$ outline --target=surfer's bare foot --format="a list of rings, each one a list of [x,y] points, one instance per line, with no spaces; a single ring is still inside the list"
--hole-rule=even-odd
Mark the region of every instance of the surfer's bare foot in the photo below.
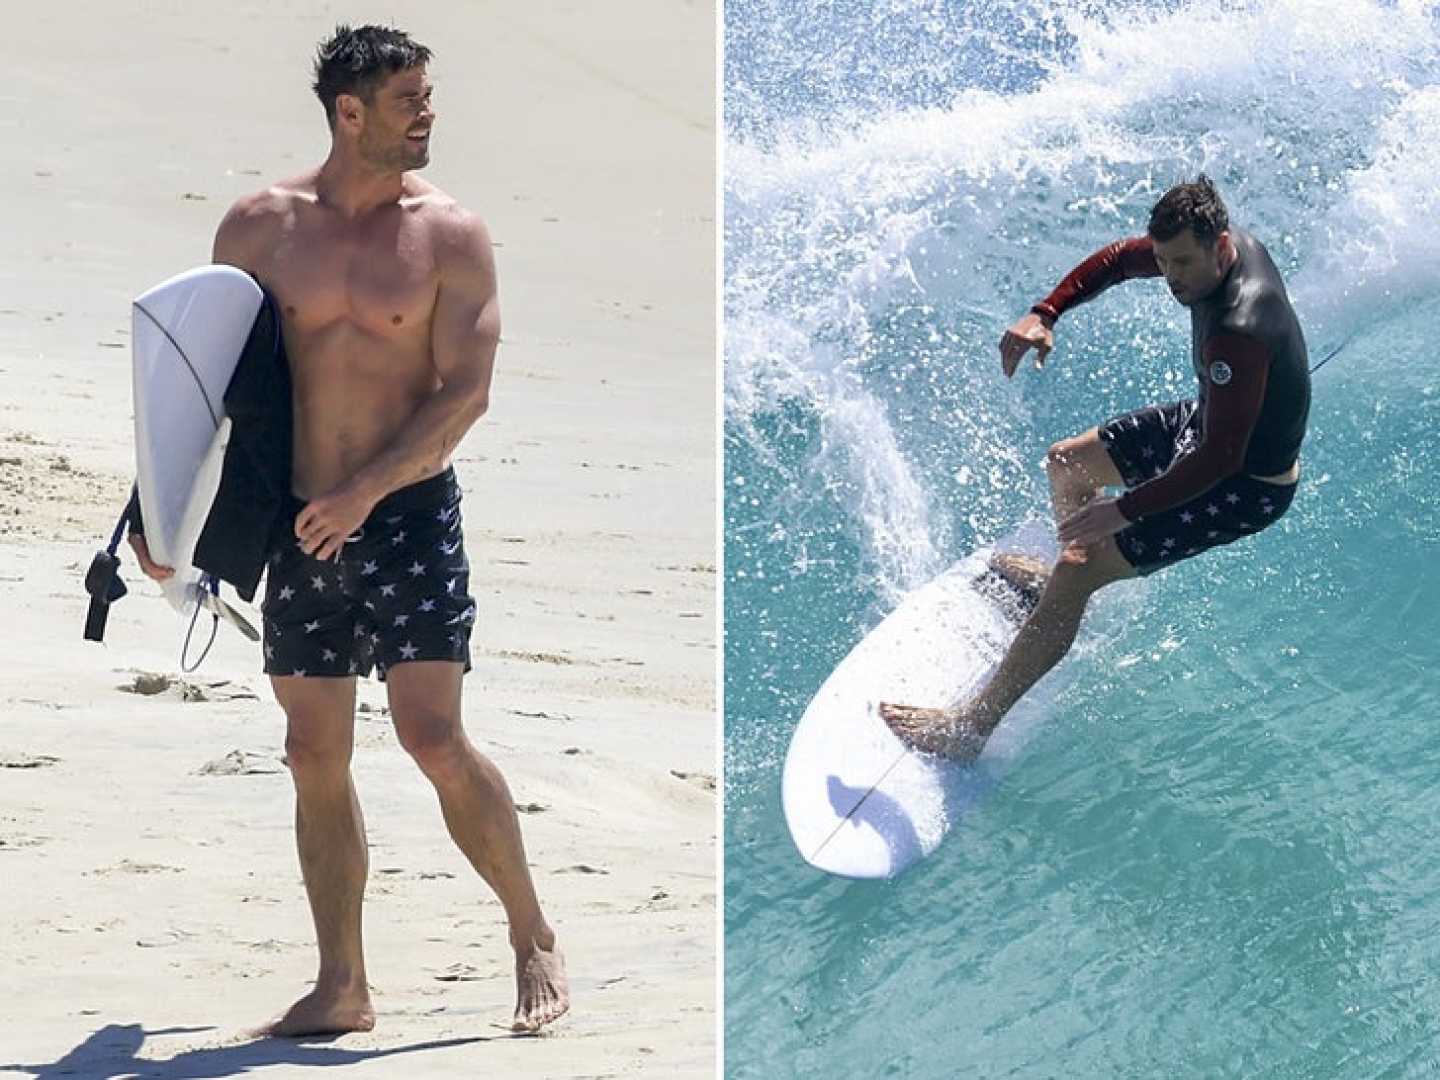
[[[962,710],[950,710],[881,703],[878,712],[894,734],[911,748],[966,763],[972,762],[980,755],[989,732],[981,732],[975,722]]]
[[[526,939],[511,941],[515,948],[516,964],[517,1003],[512,1024],[512,1031],[532,1033],[566,1013],[569,1007],[569,997],[563,955],[557,944],[553,931],[544,925],[540,932]]]
[[[318,987],[297,1001],[279,1018],[255,1031],[256,1036],[287,1037],[369,1031],[375,1026],[375,1017],[367,986],[363,984],[346,990],[323,989]]]
[[[1011,585],[1024,594],[1038,596],[1043,590],[1050,576],[1051,568],[1046,562],[1036,557],[1018,554],[994,554],[990,561],[990,568]]]
[[[991,599],[1010,620],[1022,624],[1036,608],[1051,572],[1050,567],[1041,560],[1030,556],[1015,554],[996,554],[991,557],[986,575],[977,585],[979,591]]]

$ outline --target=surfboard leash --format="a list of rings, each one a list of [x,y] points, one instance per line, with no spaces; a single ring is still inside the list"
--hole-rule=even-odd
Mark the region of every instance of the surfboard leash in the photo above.
[[[201,578],[194,601],[194,608],[181,650],[180,663],[183,672],[187,674],[193,673],[206,658],[215,641],[218,630],[219,614],[212,610],[212,626],[209,639],[200,655],[193,664],[187,666],[186,659],[188,655],[192,636],[201,610],[204,606],[203,599],[203,591],[209,591],[213,596],[218,596],[218,579],[207,573]]]
[[[109,606],[127,594],[128,590],[118,573],[121,560],[118,555],[119,546],[138,500],[138,489],[132,485],[131,498],[122,512],[106,549],[96,553],[83,581],[90,598],[83,635],[85,640],[102,642],[108,618]]]
[[[1350,344],[1354,337],[1353,333],[1333,349],[1320,361],[1315,366],[1310,369],[1309,374],[1313,375],[1317,371],[1342,351]]]

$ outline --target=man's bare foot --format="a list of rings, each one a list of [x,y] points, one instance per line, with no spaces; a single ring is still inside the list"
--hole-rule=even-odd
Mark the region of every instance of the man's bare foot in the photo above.
[[[366,985],[362,984],[352,990],[344,991],[322,990],[318,987],[292,1005],[281,1017],[258,1029],[253,1033],[258,1037],[286,1037],[368,1031],[375,1026],[375,1016]]]
[[[546,925],[540,932],[524,940],[511,942],[515,946],[516,962],[517,1002],[511,1029],[517,1032],[537,1032],[543,1026],[559,1018],[569,1010],[568,985],[562,953],[550,928]]]
[[[1036,598],[1043,590],[1051,573],[1051,567],[1043,560],[1029,555],[1000,553],[992,556],[990,562],[990,568],[1015,588],[1025,594],[1033,594]]]
[[[882,718],[898,738],[912,748],[965,763],[973,762],[979,755],[988,737],[988,732],[981,732],[975,722],[962,710],[950,710],[881,703],[878,710]]]

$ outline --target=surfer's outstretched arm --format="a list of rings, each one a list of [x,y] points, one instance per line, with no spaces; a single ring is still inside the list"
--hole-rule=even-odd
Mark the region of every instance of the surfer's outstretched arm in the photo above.
[[[1032,306],[1031,311],[1008,329],[1002,339],[1000,347],[1003,371],[1008,378],[1013,375],[1025,353],[1032,347],[1037,348],[1037,362],[1042,367],[1053,346],[1053,326],[1064,312],[1097,296],[1113,285],[1130,278],[1159,276],[1161,272],[1154,256],[1153,243],[1147,235],[1116,241],[1095,252],[1072,270],[1046,298]]]

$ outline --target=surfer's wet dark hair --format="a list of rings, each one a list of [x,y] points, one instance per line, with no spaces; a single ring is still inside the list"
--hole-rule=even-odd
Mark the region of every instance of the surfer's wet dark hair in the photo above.
[[[1151,210],[1147,232],[1153,240],[1165,242],[1179,235],[1182,230],[1189,228],[1203,247],[1212,248],[1221,232],[1229,228],[1228,212],[1212,180],[1202,172],[1195,181],[1178,184],[1165,193]]]
[[[370,25],[355,28],[342,24],[337,26],[333,36],[319,46],[314,66],[314,90],[325,109],[328,121],[333,130],[336,118],[336,98],[343,93],[358,96],[368,104],[373,103],[375,90],[392,74],[428,63],[432,57],[431,49],[412,40],[405,32],[393,28]]]

